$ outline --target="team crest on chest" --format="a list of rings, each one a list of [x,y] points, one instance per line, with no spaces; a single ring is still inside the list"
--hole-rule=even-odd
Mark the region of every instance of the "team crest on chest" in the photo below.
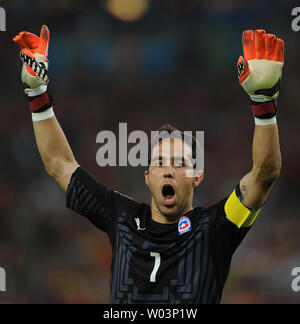
[[[190,219],[187,217],[184,216],[180,218],[178,224],[178,234],[180,235],[189,231],[193,228],[192,227]]]

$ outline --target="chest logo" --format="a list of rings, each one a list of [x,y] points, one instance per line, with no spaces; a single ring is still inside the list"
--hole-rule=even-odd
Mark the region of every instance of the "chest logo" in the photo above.
[[[137,230],[145,230],[145,228],[141,228],[140,225],[140,219],[139,218],[135,218],[136,226],[137,226]]]
[[[189,231],[193,228],[192,227],[190,219],[187,217],[184,216],[180,218],[178,224],[178,234],[180,235]]]

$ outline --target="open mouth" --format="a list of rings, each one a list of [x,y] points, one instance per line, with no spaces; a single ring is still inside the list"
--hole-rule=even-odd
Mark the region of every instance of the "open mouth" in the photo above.
[[[162,191],[163,198],[164,202],[166,205],[170,205],[174,203],[175,199],[175,192],[172,186],[167,184],[163,186]]]

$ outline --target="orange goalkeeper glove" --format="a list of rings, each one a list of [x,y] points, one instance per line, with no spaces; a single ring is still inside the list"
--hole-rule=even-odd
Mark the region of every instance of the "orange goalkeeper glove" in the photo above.
[[[41,29],[40,37],[37,36],[29,32],[23,31],[13,38],[13,41],[19,45],[21,49],[20,57],[23,62],[21,77],[23,83],[28,87],[24,90],[28,97],[31,112],[42,112],[52,107],[51,99],[47,92],[48,78],[48,68],[49,64],[48,59],[48,54],[50,35],[48,27],[44,25]]]
[[[262,119],[273,118],[276,114],[276,99],[279,95],[279,90],[284,60],[284,43],[281,39],[277,38],[272,34],[268,34],[263,30],[259,29],[254,32],[252,30],[248,30],[243,33],[243,47],[244,57],[240,56],[237,65],[239,81],[241,85],[251,98],[252,104],[252,112],[255,117]]]

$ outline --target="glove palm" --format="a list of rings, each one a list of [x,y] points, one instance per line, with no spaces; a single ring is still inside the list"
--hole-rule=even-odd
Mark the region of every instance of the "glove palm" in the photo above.
[[[271,101],[275,99],[279,96],[279,89],[282,72],[284,56],[284,42],[280,39],[271,34],[266,34],[264,30],[256,30],[254,34],[253,30],[248,30],[243,33],[243,47],[244,57],[240,57],[237,64],[239,80],[240,84],[248,94],[253,102],[259,103]]]

